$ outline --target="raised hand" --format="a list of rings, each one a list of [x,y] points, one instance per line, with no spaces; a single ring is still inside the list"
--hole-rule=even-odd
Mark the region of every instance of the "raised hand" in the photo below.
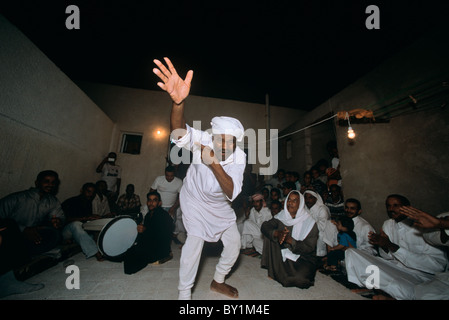
[[[185,100],[189,94],[191,83],[193,76],[193,71],[189,70],[184,80],[177,74],[176,70],[171,62],[168,58],[164,58],[165,61],[168,67],[168,70],[159,60],[155,59],[154,62],[158,68],[154,68],[153,71],[162,81],[157,83],[158,86],[169,94],[173,102],[177,104],[181,104]]]
[[[399,212],[407,216],[413,220],[414,220],[414,225],[418,227],[425,228],[437,228],[439,225],[440,221],[438,218],[431,215],[416,208],[409,206],[402,206],[399,210]]]

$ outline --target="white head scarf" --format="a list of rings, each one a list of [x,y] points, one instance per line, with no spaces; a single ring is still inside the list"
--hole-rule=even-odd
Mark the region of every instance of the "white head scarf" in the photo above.
[[[222,116],[217,117],[213,117],[211,121],[212,131],[213,134],[227,134],[236,137],[237,141],[240,142],[243,140],[244,134],[244,129],[240,121],[234,118],[230,117]]]
[[[281,221],[284,225],[289,226],[293,226],[292,232],[291,236],[296,240],[301,241],[305,239],[313,227],[315,223],[315,221],[305,208],[304,196],[297,190],[292,190],[288,195],[285,201],[284,205],[284,209],[275,216],[275,218]],[[300,204],[296,214],[295,218],[293,218],[287,208],[287,202],[289,195],[294,192],[298,193],[300,197]],[[288,248],[281,250],[284,262],[287,258],[295,262],[301,255],[292,253]]]

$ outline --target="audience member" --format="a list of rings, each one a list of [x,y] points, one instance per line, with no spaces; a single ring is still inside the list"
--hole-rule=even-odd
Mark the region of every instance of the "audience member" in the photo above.
[[[430,244],[436,246],[442,246],[446,247],[446,253],[449,245],[449,212],[440,214],[435,217],[425,212],[410,206],[402,206],[399,211],[414,221],[414,226],[422,230],[424,239]],[[419,284],[415,287],[414,294],[414,298],[418,300],[449,300],[449,271],[447,267],[445,272],[436,273],[434,278],[428,281]]]
[[[295,171],[291,171],[290,174],[290,178],[293,183],[295,183],[296,189],[297,190],[301,190],[301,185],[300,180],[299,182],[300,177],[299,173]]]
[[[264,183],[270,185],[274,188],[281,188],[282,185],[285,181],[285,170],[281,168],[279,168],[273,177]]]
[[[105,181],[107,185],[108,194],[109,206],[114,212],[117,199],[120,193],[121,179],[121,167],[116,164],[117,155],[113,152],[110,152],[107,157],[103,159],[96,169],[96,173],[101,173],[101,180]]]
[[[133,274],[143,269],[150,263],[154,263],[161,264],[166,262],[173,257],[170,246],[171,242],[171,237],[173,229],[173,224],[171,219],[161,207],[162,203],[160,194],[156,191],[150,191],[147,195],[147,202],[148,212],[145,216],[143,224],[137,225],[138,236],[134,245],[125,252],[124,259],[124,272],[127,274]]]
[[[369,236],[370,232],[375,232],[375,230],[370,223],[360,216],[362,213],[362,208],[361,204],[359,200],[352,198],[348,198],[344,204],[345,216],[353,219],[354,223],[354,231],[357,237],[357,248],[364,251],[369,254],[373,255],[377,255],[377,251],[375,247],[370,243]],[[336,220],[338,217],[333,220],[327,221],[324,231],[324,237],[323,239],[329,248],[330,247],[336,246],[338,242],[337,237],[338,231],[336,227]]]
[[[165,175],[157,177],[154,181],[149,191],[157,191],[161,195],[162,207],[172,218],[174,221],[176,218],[176,211],[179,206],[179,193],[181,189],[182,185],[182,180],[176,177],[174,167],[168,165],[165,169]]]
[[[270,210],[273,217],[277,215],[281,210],[282,212],[283,207],[282,203],[280,201],[276,200],[272,202],[271,201]]]
[[[371,265],[377,266],[380,272],[377,280],[376,288],[381,290],[394,299],[414,299],[414,288],[420,284],[432,280],[435,274],[444,271],[447,265],[447,260],[443,251],[439,248],[429,245],[424,239],[421,232],[412,226],[413,221],[399,211],[402,206],[410,206],[409,200],[401,195],[394,194],[388,196],[386,200],[386,210],[390,219],[384,222],[380,233],[371,233],[369,237],[371,243],[378,246],[380,257],[376,257],[357,249],[346,249],[345,259],[346,269],[349,281],[363,287],[370,273],[367,274],[367,267]],[[383,294],[372,298],[377,299],[387,298]]]
[[[104,180],[100,180],[95,183],[96,189],[96,194],[92,202],[92,215],[97,216],[99,216],[103,218],[107,218],[114,217],[115,215],[110,209],[107,194],[107,185],[105,181]]]
[[[296,190],[296,186],[293,182],[289,181],[282,183],[282,192],[281,201],[284,201],[289,193],[293,190]]]
[[[271,219],[272,215],[268,207],[265,206],[262,194],[254,194],[252,197],[253,206],[251,209],[247,218],[243,223],[243,227],[241,239],[241,248],[244,249],[255,247],[254,248],[258,253],[262,254],[263,248],[263,237],[261,231],[261,227],[262,223]]]
[[[99,251],[96,243],[90,234],[87,233],[83,228],[83,223],[93,220],[97,220],[101,217],[92,215],[92,202],[95,196],[96,190],[95,184],[91,183],[86,183],[82,186],[81,193],[77,196],[72,197],[62,202],[62,208],[66,217],[66,224],[62,232],[64,240],[68,241],[73,239],[77,244],[79,244],[86,258],[89,258],[95,256],[99,262],[104,260],[102,255]]]
[[[270,203],[274,201],[278,201],[282,203],[283,202],[280,189],[276,188],[272,188],[270,192]]]
[[[13,294],[23,294],[39,290],[43,288],[44,284],[32,284],[17,280],[14,271],[29,261],[28,251],[22,234],[16,221],[12,219],[6,219],[0,218],[0,299]]]
[[[264,186],[261,190],[261,194],[263,195],[264,201],[265,202],[267,207],[270,207],[271,205],[270,192],[269,188],[265,187]]]
[[[314,285],[314,281],[317,267],[316,246],[319,232],[315,222],[305,208],[305,203],[303,195],[298,191],[294,189],[288,196],[285,202],[284,209],[272,219],[263,223],[261,229],[264,236],[264,244],[261,265],[264,268],[268,269],[268,276],[279,282],[285,287],[295,286],[301,288],[307,288]]]
[[[338,185],[334,184],[330,186],[329,191],[329,195],[326,200],[325,205],[329,208],[332,219],[333,218],[344,215],[345,214],[345,210],[344,206],[345,204],[341,190],[341,189]]]
[[[117,214],[122,215],[129,215],[135,219],[140,212],[141,204],[139,195],[135,194],[135,188],[133,184],[128,184],[126,188],[126,193],[120,196],[117,202]]]
[[[313,188],[318,194],[322,195],[323,193],[328,191],[327,183],[327,178],[326,174],[324,179],[322,175],[320,175],[320,171],[315,167],[312,167],[310,171],[311,171],[312,177],[312,181],[311,183]],[[322,182],[325,180],[326,182]]]
[[[303,181],[301,184],[301,190],[300,188],[301,193],[303,193],[307,190],[314,190],[314,188],[312,182],[313,179],[312,174],[310,171],[305,171],[303,177]]]
[[[337,238],[337,245],[333,246],[328,249],[327,260],[325,267],[326,270],[333,271],[337,271],[338,265],[339,267],[339,262],[345,258],[345,251],[349,248],[357,248],[357,237],[354,231],[354,223],[353,219],[345,216],[341,216],[336,219],[336,227],[338,231]]]
[[[304,197],[306,208],[316,223],[319,231],[319,235],[317,243],[317,256],[322,257],[326,256],[327,252],[326,245],[323,240],[324,235],[323,235],[326,224],[330,217],[329,209],[324,204],[319,194],[311,190],[306,190],[304,193]]]
[[[50,170],[39,172],[36,179],[34,188],[10,194],[0,200],[0,219],[11,219],[16,222],[25,240],[29,255],[37,255],[54,249],[59,243],[61,239],[60,234],[60,229],[64,219],[64,215],[59,201],[56,197],[60,181],[57,172]]]

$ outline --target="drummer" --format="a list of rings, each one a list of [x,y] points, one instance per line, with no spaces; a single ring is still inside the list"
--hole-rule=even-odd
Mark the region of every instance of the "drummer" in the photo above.
[[[92,202],[96,194],[96,186],[92,183],[85,183],[81,189],[81,193],[77,196],[72,197],[64,201],[61,206],[66,217],[66,224],[63,230],[63,236],[64,240],[68,240],[72,239],[81,246],[83,252],[87,258],[95,256],[99,262],[105,260],[99,251],[96,243],[93,239],[83,228],[83,223],[101,218],[100,216],[94,216],[92,213]]]
[[[144,268],[150,263],[154,263],[161,264],[173,258],[170,247],[173,228],[173,223],[170,217],[161,206],[161,195],[156,191],[152,191],[147,194],[147,200],[148,212],[145,216],[143,224],[137,226],[138,234],[135,245],[128,249],[124,256],[124,272],[127,274],[132,274],[137,272]]]

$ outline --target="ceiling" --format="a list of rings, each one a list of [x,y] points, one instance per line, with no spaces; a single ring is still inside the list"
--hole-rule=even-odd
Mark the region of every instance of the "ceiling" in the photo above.
[[[313,109],[402,49],[443,22],[448,16],[448,1],[354,1],[349,0],[265,1],[134,1],[75,1],[56,0],[38,1],[4,0],[0,5],[0,12],[25,34],[65,73],[74,81],[91,81],[144,89],[161,90],[156,86],[157,78],[152,72],[154,58],[169,57],[182,77],[190,69],[194,70],[191,94],[203,96],[244,101],[264,104],[267,93],[271,105],[307,110]],[[364,23],[370,14],[365,13],[367,5],[376,4],[380,11],[380,30],[368,30]],[[64,23],[69,15],[65,12],[68,5],[77,5],[80,12],[80,30],[68,30]]]

